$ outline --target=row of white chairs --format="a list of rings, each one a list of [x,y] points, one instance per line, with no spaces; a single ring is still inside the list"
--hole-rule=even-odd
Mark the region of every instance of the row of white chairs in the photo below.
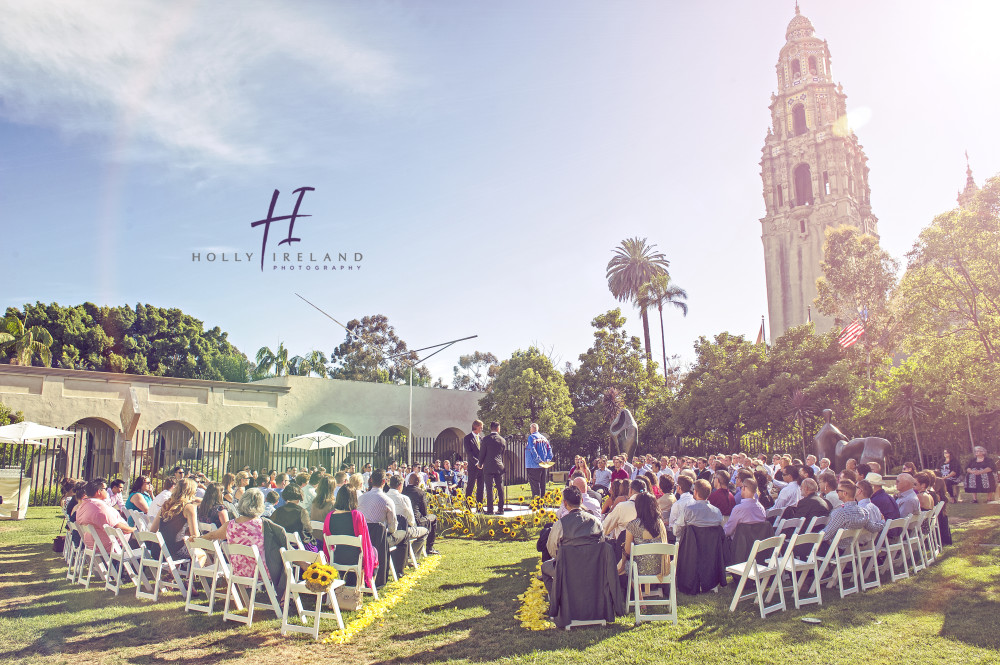
[[[880,587],[884,576],[890,581],[904,579],[926,568],[938,559],[943,551],[938,522],[944,503],[940,502],[933,509],[906,517],[887,521],[877,537],[861,529],[838,529],[824,555],[819,554],[823,533],[813,531],[817,517],[812,521],[808,530],[799,532],[801,525],[790,520],[780,521],[775,536],[755,542],[746,562],[729,566],[725,571],[740,578],[729,611],[734,611],[740,601],[756,597],[762,619],[772,612],[787,609],[784,592],[791,589],[795,608],[810,604],[822,604],[822,587],[839,587],[840,597]],[[749,581],[754,583],[754,593],[742,594]],[[758,555],[766,556],[766,564],[757,563]],[[793,526],[790,535],[783,531]],[[881,566],[878,560],[883,554],[884,558]],[[773,602],[776,592],[779,599]]]
[[[103,529],[110,543],[110,549],[106,548],[93,525],[70,524],[64,547],[68,580],[89,587],[94,575],[117,596],[126,580],[134,583],[136,598],[157,602],[163,591],[174,590],[185,598],[184,610],[213,614],[220,581],[225,584],[224,620],[251,624],[255,609],[272,610],[281,621],[281,635],[291,632],[308,632],[318,641],[321,618],[334,618],[342,630],[344,625],[334,593],[335,589],[344,585],[343,579],[336,580],[327,591],[317,592],[308,590],[301,575],[314,562],[327,563],[326,553],[305,550],[297,533],[286,534],[286,547],[280,550],[287,580],[282,603],[279,599],[263,564],[264,559],[257,547],[234,544],[197,537],[186,541],[187,558],[177,559],[171,556],[160,533],[141,530],[134,533],[138,546],[133,548],[128,534],[105,524]],[[340,546],[357,548],[358,559],[349,563],[329,563],[342,574],[354,573],[359,587],[363,586],[362,539],[356,536],[329,536],[325,537],[326,549],[331,552]],[[254,571],[251,576],[234,575],[231,562],[233,556],[243,556],[253,563]],[[300,601],[303,594],[315,597],[315,609],[309,613]],[[303,626],[288,622],[288,614],[293,605]],[[206,593],[206,603],[199,603],[195,596],[198,586]],[[379,599],[374,583],[370,581],[364,591]],[[203,534],[216,529],[214,525],[203,523],[199,525]],[[332,612],[323,612],[324,599]]]

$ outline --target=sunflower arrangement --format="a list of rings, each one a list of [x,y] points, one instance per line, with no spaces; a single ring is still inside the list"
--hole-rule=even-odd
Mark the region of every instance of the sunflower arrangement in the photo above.
[[[332,566],[321,564],[317,561],[312,564],[304,571],[302,576],[306,586],[311,591],[318,592],[328,590],[333,581],[339,578],[339,572]]]

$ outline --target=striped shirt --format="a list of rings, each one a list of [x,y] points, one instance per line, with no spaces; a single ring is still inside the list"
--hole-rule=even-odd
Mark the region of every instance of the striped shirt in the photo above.
[[[848,501],[831,512],[826,526],[823,530],[823,541],[831,541],[839,529],[862,529],[876,534],[880,532],[884,525],[884,520],[880,520],[860,507],[856,501]]]

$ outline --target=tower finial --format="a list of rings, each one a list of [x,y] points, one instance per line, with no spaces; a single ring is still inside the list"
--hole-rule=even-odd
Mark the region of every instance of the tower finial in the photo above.
[[[799,2],[796,0],[795,5],[795,14],[798,15],[800,14]]]
[[[967,174],[970,178],[972,176],[972,172],[969,157],[968,151],[966,148],[965,153],[965,155],[967,163]]]

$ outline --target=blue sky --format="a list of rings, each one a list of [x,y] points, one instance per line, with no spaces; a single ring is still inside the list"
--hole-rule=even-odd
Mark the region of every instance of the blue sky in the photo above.
[[[794,2],[596,2],[556,0],[549,2],[177,2],[0,2],[0,219],[5,237],[0,256],[6,268],[0,306],[44,302],[173,305],[225,331],[248,354],[282,340],[295,353],[335,348],[344,333],[292,295],[298,291],[340,320],[383,312],[412,348],[478,333],[479,338],[434,357],[430,369],[449,380],[458,355],[480,348],[504,357],[533,343],[572,363],[590,345],[592,317],[618,305],[607,291],[604,271],[613,247],[627,236],[646,237],[669,257],[673,280],[689,292],[690,314],[669,313],[666,348],[689,361],[696,338],[726,330],[754,336],[766,303],[759,219],[764,214],[759,167],[777,58]],[[872,203],[885,249],[901,258],[934,215],[953,207],[964,178],[966,148],[979,181],[1000,171],[996,30],[998,2],[802,1],[802,10],[831,48],[834,77],[843,84],[871,170]],[[260,231],[249,224],[265,216],[273,189],[282,190],[275,214],[289,214],[295,187],[316,187],[303,200],[294,251],[363,253],[360,271],[260,271]],[[192,262],[191,253],[254,253],[254,262]],[[642,334],[637,312],[625,305],[631,331]],[[286,235],[280,223],[273,225],[269,250]]]

